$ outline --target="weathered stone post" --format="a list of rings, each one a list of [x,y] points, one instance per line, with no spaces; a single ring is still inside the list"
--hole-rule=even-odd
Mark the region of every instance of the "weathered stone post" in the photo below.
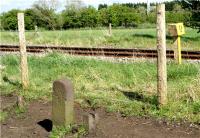
[[[58,126],[66,126],[74,123],[74,95],[73,86],[70,80],[64,79],[60,79],[62,80],[58,80],[54,81],[53,85],[53,89],[52,106],[52,117],[53,125]]]
[[[86,127],[89,132],[90,133],[94,131],[95,131],[96,127],[96,125],[97,125],[99,121],[99,117],[97,113],[87,113],[83,115],[83,123],[84,123]]]

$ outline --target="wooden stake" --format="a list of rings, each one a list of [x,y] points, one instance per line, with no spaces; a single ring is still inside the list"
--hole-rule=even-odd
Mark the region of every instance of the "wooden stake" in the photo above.
[[[165,4],[158,4],[157,7],[157,47],[158,57],[157,61],[158,73],[158,85],[157,83],[158,99],[159,105],[163,105],[167,103],[167,73],[166,56],[166,37],[165,20]]]
[[[26,47],[25,34],[24,19],[24,13],[18,13],[18,23],[19,39],[20,48],[21,64],[21,79],[22,85],[24,89],[28,88],[29,83],[28,74],[27,58]]]
[[[109,35],[112,36],[112,25],[113,24],[109,23]]]

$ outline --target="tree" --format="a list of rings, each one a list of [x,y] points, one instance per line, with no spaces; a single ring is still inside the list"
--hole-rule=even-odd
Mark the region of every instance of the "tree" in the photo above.
[[[85,8],[81,9],[80,13],[81,11],[81,18],[82,26],[80,27],[96,27],[97,25],[97,16],[96,15],[98,14],[95,8],[91,6],[87,7],[89,8]]]
[[[174,5],[180,5],[180,1],[178,0],[173,0],[175,1],[165,2],[165,10],[168,11],[173,11],[174,7]]]
[[[200,1],[198,0],[190,0],[189,2],[183,1],[182,4],[183,7],[189,9],[192,13],[192,15],[190,21],[188,21],[188,25],[193,28],[198,29],[198,33],[200,33]]]
[[[2,24],[2,20],[3,16],[4,15],[0,14],[0,30],[3,30],[4,29]]]
[[[17,30],[17,13],[21,11],[20,10],[14,9],[12,10],[11,10],[5,13],[2,13],[1,22],[2,28],[6,30]]]
[[[62,30],[63,29],[64,21],[62,14],[63,13],[58,13],[60,14],[56,14],[56,20],[57,26],[56,24],[56,29]]]
[[[130,6],[126,6],[126,4],[114,4],[106,8],[102,8],[102,9],[98,11],[98,21],[99,25],[104,26],[108,26],[109,23],[113,23],[111,24],[115,27],[121,26],[126,27],[136,27],[138,23],[144,22],[144,21],[146,18],[146,9],[145,11],[144,7],[135,9],[136,8],[131,8],[134,6],[128,5]],[[142,10],[142,11],[140,10],[141,8]],[[145,12],[142,12],[143,11]]]
[[[109,24],[110,22],[111,24],[111,16],[110,16],[108,8],[102,8],[102,9],[98,11],[98,17],[97,18],[99,27],[100,26],[108,26]]]
[[[98,10],[104,9],[102,8],[107,8],[109,6],[106,4],[100,4],[99,3]]]
[[[180,4],[174,4],[173,7],[173,11],[176,12],[183,12],[184,10]]]
[[[82,23],[83,24],[81,20],[82,19],[81,14],[81,9],[86,8],[85,3],[81,0],[71,1],[73,0],[68,0],[66,1],[65,10],[63,10],[61,16],[62,14],[63,22],[63,27],[64,29],[73,28],[78,28],[82,27]]]
[[[175,23],[182,22],[186,24],[186,22],[190,20],[191,16],[191,12],[186,9],[183,9],[183,8],[180,1],[178,2],[173,2],[174,4],[173,6],[173,10],[171,11],[166,11],[166,18],[167,22]]]
[[[34,30],[35,28],[36,23],[37,25],[35,18],[36,16],[33,9],[26,9],[25,12],[25,29],[28,30]]]
[[[64,29],[73,28],[80,28],[82,26],[81,19],[81,15],[80,10],[74,7],[74,5],[71,5],[71,7],[68,6],[67,9],[65,9],[62,13],[63,23],[63,27]]]
[[[57,27],[56,24],[56,14],[55,12],[58,4],[56,0],[47,0],[49,1],[44,0],[40,0],[36,2],[34,3],[36,4],[34,4],[32,9],[34,10],[35,14],[36,17],[35,17],[37,25],[37,26],[42,27],[47,29],[51,29],[53,30]]]
[[[123,19],[124,17],[124,13],[126,13],[124,6],[123,6],[119,4],[114,4],[108,8],[109,14],[109,18],[111,19],[109,19],[114,27],[121,26],[122,26]]]
[[[87,8],[82,0],[75,0],[77,1],[68,0],[64,10],[60,13],[57,13],[56,11],[59,5],[58,0],[39,0],[29,9],[25,10],[25,24],[26,30],[33,30],[36,24],[39,28],[49,29],[47,30],[63,29],[74,28],[87,27],[108,26],[111,22],[113,27],[135,27],[139,24],[147,22],[151,23],[155,23],[156,19],[156,13],[154,9],[146,16],[146,3],[138,4],[133,4],[129,3],[121,4],[114,4],[110,6],[104,4],[100,4],[98,10],[90,6]],[[177,0],[176,1],[168,2],[166,4],[166,21],[169,23],[183,22],[187,25],[200,30],[199,27],[200,14],[199,1],[195,0],[190,1],[189,3],[185,2],[186,0],[181,1]],[[13,30],[17,30],[17,14],[20,10],[12,10],[5,13],[2,13],[0,17],[1,19],[0,29]]]

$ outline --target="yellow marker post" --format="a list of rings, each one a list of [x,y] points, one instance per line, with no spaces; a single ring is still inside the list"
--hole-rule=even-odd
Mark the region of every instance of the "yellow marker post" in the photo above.
[[[177,39],[178,51],[178,63],[181,64],[182,64],[182,60],[181,47],[181,40],[179,35]]]
[[[174,37],[177,42],[177,52],[176,50],[175,55],[179,56],[177,57],[176,58],[179,64],[183,63],[182,62],[181,47],[181,41],[180,36],[184,34],[185,34],[185,29],[183,23],[177,23],[175,24],[169,24],[168,28],[169,32],[170,35]]]

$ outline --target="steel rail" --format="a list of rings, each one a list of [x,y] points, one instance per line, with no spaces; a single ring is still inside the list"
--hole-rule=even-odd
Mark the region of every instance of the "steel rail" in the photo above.
[[[91,48],[85,47],[87,48],[81,47],[70,47],[52,46],[27,46],[27,52],[32,53],[42,53],[50,51],[54,51],[71,54],[75,55],[92,56],[104,56],[108,57],[131,58],[137,57],[152,58],[156,58],[157,56],[157,50],[153,49],[141,49],[133,48],[135,49],[115,48]],[[182,58],[187,59],[189,59],[200,60],[200,51],[182,51]],[[19,52],[19,46],[15,45],[2,45],[1,43],[0,47],[0,51],[3,52]],[[172,50],[166,50],[167,58],[174,58],[174,51]]]

